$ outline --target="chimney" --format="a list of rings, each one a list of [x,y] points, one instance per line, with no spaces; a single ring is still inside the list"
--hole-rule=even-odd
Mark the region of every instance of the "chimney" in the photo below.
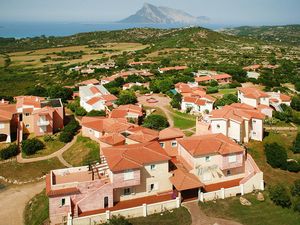
[[[2,98],[1,103],[3,103],[4,105],[5,101],[4,98]]]

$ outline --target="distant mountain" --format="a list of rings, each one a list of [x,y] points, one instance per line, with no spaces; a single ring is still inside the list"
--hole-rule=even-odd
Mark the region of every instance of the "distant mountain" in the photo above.
[[[295,45],[299,45],[300,43],[300,25],[285,25],[283,26],[259,26],[257,27],[245,26],[233,28],[224,29],[220,31],[220,32],[231,35],[240,36],[251,38],[259,39],[265,41],[277,42],[290,44]]]
[[[157,7],[151,4],[147,3],[145,3],[143,7],[133,15],[130,16],[118,22],[123,23],[180,23],[185,24],[194,25],[205,22],[208,22],[208,18],[204,16],[199,17],[195,17],[183,11],[170,8],[166,7]]]

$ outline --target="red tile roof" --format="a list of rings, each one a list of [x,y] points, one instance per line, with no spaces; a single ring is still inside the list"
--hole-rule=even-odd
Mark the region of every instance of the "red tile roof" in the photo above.
[[[76,85],[87,85],[91,84],[95,85],[99,84],[99,81],[96,79],[88,79],[90,80],[86,80],[79,83]]]
[[[139,65],[148,64],[152,64],[155,62],[149,61],[141,61],[137,62],[130,62],[129,65]]]
[[[241,87],[237,89],[239,90],[239,91],[243,93],[245,97],[250,98],[256,99],[259,98],[269,97],[269,95],[267,93],[252,87],[244,87],[246,88]]]
[[[159,132],[148,128],[144,128],[144,127],[139,126],[137,127],[136,127],[128,129],[129,132],[131,133],[127,138],[137,142],[142,143],[153,141],[158,139]]]
[[[175,186],[176,190],[181,191],[186,190],[203,187],[204,186],[200,181],[197,176],[188,172],[183,169],[175,169],[177,170],[173,171],[173,176],[169,178],[172,184]]]
[[[198,76],[200,77],[196,77],[195,80],[197,82],[204,82],[213,80],[213,78],[209,76]]]
[[[164,71],[179,70],[184,70],[188,68],[187,66],[176,66],[174,67],[170,67],[160,68],[160,71]]]
[[[172,139],[181,138],[185,136],[183,132],[181,132],[183,131],[177,128],[169,128],[171,127],[164,129],[159,132],[159,140],[162,141],[160,140],[165,140]]]
[[[103,148],[102,151],[105,158],[111,171],[116,172],[122,171],[130,169],[137,169],[142,167],[147,164],[163,162],[167,161],[170,159],[162,148],[158,142],[150,142],[146,143],[128,145],[113,147]]]
[[[238,179],[227,181],[221,182],[213,184],[205,185],[204,189],[206,192],[210,192],[220,190],[222,188],[229,188],[237,186],[239,186],[240,182],[243,179],[241,178],[242,179]]]
[[[232,76],[228,74],[224,73],[225,74],[217,74],[212,77],[216,80],[225,79],[232,78]]]
[[[126,140],[124,136],[118,133],[110,133],[112,134],[107,134],[99,138],[99,140],[110,145],[115,146],[119,145],[123,145],[125,144],[125,140]]]
[[[291,97],[287,95],[284,94],[280,94],[280,98],[283,102],[287,102],[291,101]]]
[[[10,121],[12,118],[13,114],[17,113],[16,106],[15,104],[1,104],[0,107],[0,121]]]
[[[182,101],[185,102],[193,103],[199,106],[204,106],[206,104],[206,100],[202,99],[198,97],[191,97],[188,96],[184,97]]]
[[[180,145],[184,147],[192,156],[197,156],[213,154],[219,154],[224,155],[234,153],[244,152],[244,149],[232,140],[229,138],[222,134],[207,134],[209,135],[195,136],[194,136],[182,139],[178,141]]]

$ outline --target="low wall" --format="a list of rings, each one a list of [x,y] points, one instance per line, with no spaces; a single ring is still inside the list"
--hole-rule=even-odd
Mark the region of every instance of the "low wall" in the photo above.
[[[140,217],[162,212],[167,210],[171,210],[175,208],[179,208],[180,206],[180,199],[178,196],[176,199],[157,203],[149,204],[150,205],[145,204],[136,207],[130,208],[114,211],[106,211],[105,213],[97,214],[89,216],[74,218],[73,217],[72,225],[91,225],[104,223],[110,218],[113,216],[124,216],[125,218],[129,218]]]

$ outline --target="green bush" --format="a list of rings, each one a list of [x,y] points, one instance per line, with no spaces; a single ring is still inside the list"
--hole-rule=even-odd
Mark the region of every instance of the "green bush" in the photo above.
[[[29,139],[22,141],[22,151],[27,155],[32,155],[36,153],[38,151],[43,149],[44,147],[44,143],[38,139],[36,138],[32,138],[34,139]]]
[[[287,167],[287,153],[285,148],[277,143],[272,143],[270,144],[268,143],[264,145],[265,149],[265,152],[268,164],[270,164],[273,168],[277,168],[286,169]]]
[[[68,131],[62,131],[59,136],[59,140],[62,142],[67,143],[71,141],[72,141],[72,140],[74,136],[74,134],[72,132]]]
[[[163,130],[163,129],[168,127],[169,125],[167,118],[163,116],[159,115],[150,115],[144,120],[143,125],[143,126],[151,129],[159,130]]]
[[[16,144],[13,144],[9,145],[9,146],[5,148],[0,151],[0,158],[4,160],[5,160],[17,155],[19,151],[19,149],[17,145]]]
[[[296,180],[295,180],[291,188],[291,192],[293,196],[299,196],[300,198],[300,179]]]
[[[287,170],[291,172],[296,172],[296,173],[300,171],[300,164],[296,161],[288,161],[287,164]]]
[[[93,110],[89,112],[85,115],[90,117],[99,116],[104,116],[105,117],[106,116],[106,112],[103,110],[99,111],[97,110]]]
[[[293,144],[292,151],[295,153],[300,153],[300,133],[298,133],[295,140]]]
[[[300,197],[298,197],[294,199],[293,204],[293,210],[300,213]]]
[[[300,96],[298,95],[293,97],[292,96],[291,107],[295,110],[300,111]]]
[[[219,91],[217,86],[215,87],[208,87],[206,92],[208,93],[206,94],[210,94],[217,93]]]
[[[49,142],[54,141],[54,140],[53,136],[49,135],[45,135],[43,138],[43,139],[45,142]]]
[[[283,185],[279,184],[270,188],[270,198],[275,204],[280,206],[284,208],[289,208],[291,205],[291,199],[287,190]]]
[[[137,98],[134,92],[126,90],[125,91],[121,91],[121,92],[117,101],[117,104],[120,105],[133,104],[137,103]]]
[[[75,110],[75,115],[78,116],[84,116],[88,113],[87,112],[84,108],[80,106],[81,107],[77,107]]]

